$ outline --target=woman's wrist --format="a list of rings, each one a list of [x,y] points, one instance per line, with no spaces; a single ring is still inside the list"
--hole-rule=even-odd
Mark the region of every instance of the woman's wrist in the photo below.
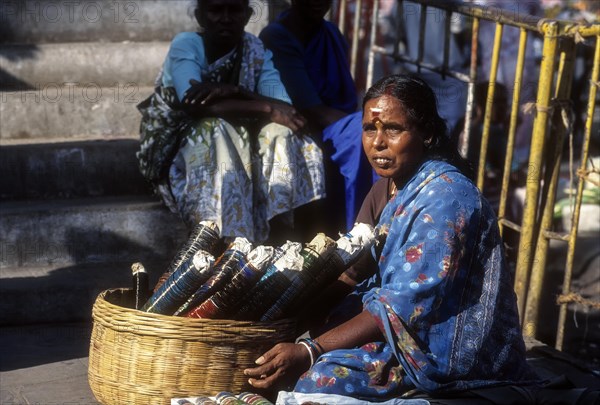
[[[324,352],[323,347],[315,340],[308,338],[303,338],[297,341],[299,342],[297,343],[305,347],[309,354],[311,362],[311,367],[315,362]]]
[[[314,353],[309,345],[304,341],[300,341],[296,344],[303,346],[305,348],[309,355],[310,361],[310,367],[312,367],[314,365],[315,361],[315,357]]]

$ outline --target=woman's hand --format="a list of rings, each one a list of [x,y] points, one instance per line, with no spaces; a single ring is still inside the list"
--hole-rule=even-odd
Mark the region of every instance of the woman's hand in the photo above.
[[[285,126],[289,128],[294,132],[298,132],[303,129],[306,124],[306,120],[295,108],[290,105],[283,103],[279,103],[275,102],[270,104],[270,109],[269,118],[272,122],[280,124]]]
[[[209,103],[213,100],[231,98],[240,94],[239,87],[229,84],[217,83],[207,82],[209,83],[204,83],[191,79],[190,82],[191,87],[186,92],[183,100],[183,104],[192,105],[200,104],[204,105]]]
[[[249,382],[253,387],[264,389],[272,387],[276,385],[284,387],[294,384],[301,375],[310,368],[310,356],[307,350],[303,345],[290,343],[279,343],[256,360],[257,367],[244,370],[244,374],[250,377]]]

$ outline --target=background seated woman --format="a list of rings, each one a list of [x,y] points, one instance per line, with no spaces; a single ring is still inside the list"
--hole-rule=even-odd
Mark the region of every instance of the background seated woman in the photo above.
[[[379,217],[376,230],[384,242],[375,248],[376,273],[357,286],[346,302],[347,320],[313,335],[313,339],[296,344],[286,343],[276,345],[257,360],[258,367],[245,370],[253,387],[264,388],[292,383],[298,392],[335,394],[376,401],[399,396],[415,389],[428,393],[446,393],[497,385],[530,383],[532,378],[525,360],[525,348],[521,333],[512,282],[506,263],[494,213],[472,181],[460,171],[468,168],[455,150],[450,149],[444,121],[438,115],[435,97],[429,86],[418,78],[396,75],[379,80],[367,93],[363,102],[363,125],[362,142],[369,161],[381,179],[373,188],[377,194],[370,198],[374,215]]]
[[[373,171],[364,155],[360,141],[362,113],[356,111],[358,106],[356,91],[349,67],[348,44],[336,25],[324,19],[332,4],[332,0],[292,0],[291,7],[261,31],[260,37],[273,53],[274,64],[281,74],[282,80],[291,97],[293,104],[306,118],[312,133],[321,134],[325,152],[328,192],[324,224],[320,231],[330,234],[351,229],[362,202],[373,183]]]
[[[166,130],[171,128],[172,136],[166,140],[172,151],[170,158],[165,158],[165,169],[158,188],[165,202],[191,226],[202,220],[212,220],[218,224],[223,237],[245,237],[254,242],[265,242],[269,236],[274,237],[271,226],[275,223],[291,228],[293,209],[325,196],[321,150],[309,137],[292,133],[303,129],[306,121],[292,106],[271,59],[272,55],[257,37],[243,31],[252,13],[247,0],[199,0],[194,14],[201,28],[201,33],[189,32],[178,34],[172,42],[152,100],[145,110],[142,125],[142,155],[153,147],[155,140],[167,134]]]

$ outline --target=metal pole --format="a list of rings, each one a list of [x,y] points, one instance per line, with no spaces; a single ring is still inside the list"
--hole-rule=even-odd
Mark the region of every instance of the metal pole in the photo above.
[[[362,0],[356,0],[356,7],[354,17],[354,22],[352,42],[351,65],[351,73],[352,77],[356,80],[356,70],[358,55],[358,44],[360,29],[360,16],[362,9]]]
[[[485,168],[490,131],[490,127],[495,91],[495,87],[499,61],[499,55],[501,48],[503,29],[503,25],[499,23],[496,26],[490,73],[484,118],[479,159],[477,179],[477,186],[482,192],[484,188],[485,174]]]
[[[449,58],[451,33],[451,19],[452,13],[446,9],[444,12],[445,17],[444,38],[443,62],[442,65],[442,79],[445,79],[445,73],[448,69]]]
[[[593,67],[590,82],[591,82],[587,110],[587,117],[585,125],[585,131],[581,162],[582,168],[585,168],[589,154],[589,146],[591,137],[599,77],[600,67],[600,35],[597,35]],[[575,205],[572,220],[565,273],[563,280],[562,293],[564,295],[568,294],[570,290],[575,252],[575,246],[578,229],[584,184],[584,179],[580,178],[578,184]],[[560,307],[556,342],[555,346],[557,350],[562,350],[564,339],[564,326],[566,321],[567,309],[567,303],[562,303]]]
[[[474,89],[477,78],[477,71],[478,59],[477,59],[479,30],[480,22],[479,18],[474,18],[472,25],[471,57],[470,62],[470,68],[467,100],[464,129],[464,134],[461,145],[459,145],[461,155],[465,158],[468,156],[469,148],[469,141],[471,134],[471,126],[473,110],[474,96]]]
[[[506,154],[503,173],[502,188],[499,207],[498,217],[502,219],[506,216],[506,201],[508,197],[508,193],[513,155],[514,155],[514,149],[519,109],[522,82],[526,47],[528,36],[527,31],[523,28],[520,29],[519,48],[517,58],[513,96],[512,102]],[[500,233],[503,234],[503,222],[500,220],[499,225]]]
[[[420,8],[419,32],[418,42],[417,71],[420,75],[421,71],[421,65],[420,65],[423,60],[424,51],[425,35],[425,30],[427,14],[427,5],[421,5]]]
[[[549,241],[545,234],[545,230],[550,230],[553,220],[555,199],[561,164],[562,149],[566,132],[572,130],[562,124],[561,111],[553,111],[553,123],[552,127],[557,129],[550,136],[552,142],[548,145],[553,151],[547,155],[551,161],[546,161],[546,183],[549,183],[545,204],[536,244],[535,255],[532,267],[523,325],[523,333],[527,336],[536,338],[540,298],[542,294],[542,289],[546,273],[547,253]],[[573,76],[575,45],[574,41],[569,41],[570,47],[561,53],[556,90],[556,100],[569,100]],[[566,44],[567,38],[564,38],[562,43]]]
[[[342,0],[340,1],[339,12],[339,18],[338,27],[342,33],[345,32],[345,28],[346,10],[346,0]]]
[[[530,273],[530,269],[533,258],[531,252],[534,241],[535,227],[537,215],[544,146],[548,120],[548,115],[558,42],[557,33],[557,21],[548,21],[542,24],[544,35],[543,58],[541,62],[536,104],[536,114],[534,122],[529,160],[529,168],[527,176],[526,194],[522,226],[522,233],[520,238],[515,279],[515,289],[520,316],[523,320]]]
[[[366,85],[366,89],[370,89],[373,80],[374,64],[375,55],[374,48],[376,41],[377,25],[379,9],[379,0],[374,0],[373,7],[371,27],[370,40],[369,57],[367,75]]]

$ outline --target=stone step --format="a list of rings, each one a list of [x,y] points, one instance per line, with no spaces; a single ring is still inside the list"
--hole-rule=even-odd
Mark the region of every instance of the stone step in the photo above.
[[[116,83],[110,87],[101,87],[92,82],[81,86],[46,84],[31,90],[10,92],[0,92],[0,141],[47,140],[54,138],[69,139],[87,137],[111,138],[126,137],[134,137],[138,135],[141,115],[135,106],[154,92],[152,88],[126,83]]]
[[[151,195],[151,187],[140,174],[135,154],[139,148],[139,139],[130,138],[114,140],[95,140],[68,142],[21,144],[0,146],[0,188],[0,199],[4,201],[11,200],[43,199],[130,195]]]
[[[93,304],[98,294],[105,289],[118,288],[131,288],[132,283],[131,272],[131,264],[139,258],[131,251],[131,260],[119,262],[87,263],[72,265],[58,265],[39,267],[3,267],[0,279],[0,326],[13,325],[42,324],[66,322],[90,322]],[[154,286],[159,277],[168,268],[169,261],[142,261],[150,275],[150,287]]]
[[[45,0],[3,0],[0,4],[0,42],[7,43],[36,44],[46,43],[107,41],[107,42],[134,41],[169,41],[180,31],[195,31],[199,28],[193,14],[195,0],[83,0],[67,1]],[[255,11],[246,30],[257,34],[267,22],[269,5],[267,0],[254,0],[249,3]]]
[[[16,267],[21,268],[55,266],[73,266],[85,263],[127,262],[141,261],[146,262],[163,261],[171,258],[175,250],[187,237],[186,227],[176,214],[171,213],[156,197],[143,196],[89,198],[66,200],[0,202],[0,265],[2,269]]]
[[[115,43],[89,42],[87,43],[71,43],[28,45],[0,45],[0,91],[14,91],[28,89],[44,89],[53,90],[58,86],[63,87],[67,86],[112,88],[123,87],[129,83],[138,87],[153,86],[169,48],[169,42],[127,42]]]

